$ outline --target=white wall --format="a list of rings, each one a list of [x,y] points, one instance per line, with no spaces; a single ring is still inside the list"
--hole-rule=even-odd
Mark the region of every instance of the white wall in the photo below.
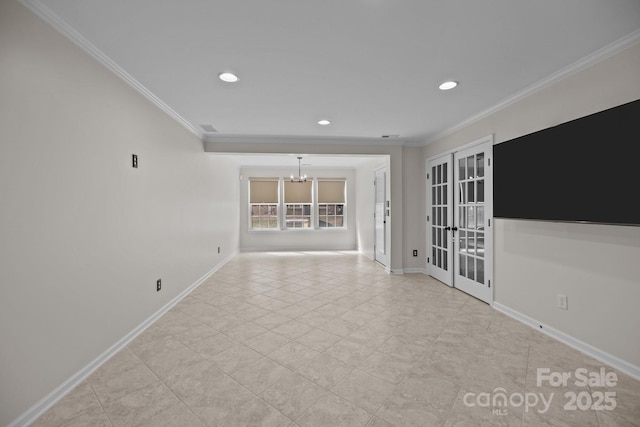
[[[403,199],[404,203],[403,214],[404,251],[403,258],[405,272],[426,272],[426,258],[427,250],[425,241],[426,231],[426,165],[422,157],[422,147],[403,147]],[[418,257],[413,256],[413,249],[418,250]]]
[[[348,168],[335,169],[313,168],[307,167],[303,172],[307,174],[309,178],[347,178],[347,229],[298,230],[254,231],[248,231],[248,179],[252,177],[268,177],[285,178],[291,174],[291,168],[240,168],[243,179],[240,186],[240,251],[297,250],[356,250],[356,217],[358,208],[355,195],[355,170]]]
[[[0,425],[7,425],[86,366],[238,248],[238,188],[228,176],[237,177],[237,166],[204,154],[201,141],[14,0],[0,1],[0,238]],[[139,154],[139,169],[131,168],[131,153]],[[162,277],[163,289],[158,294],[154,284]]]
[[[640,227],[497,220],[494,228],[495,250],[495,302],[505,306],[635,366],[636,371],[640,373],[640,341],[638,337],[640,318],[637,303],[640,299]],[[427,146],[424,150],[424,159],[493,133],[495,142],[501,142],[609,108],[640,98],[640,43],[574,74],[532,95]],[[560,293],[567,294],[570,309],[561,312],[556,306],[556,296]],[[602,150],[608,149],[605,140]],[[597,164],[592,172],[597,174]]]

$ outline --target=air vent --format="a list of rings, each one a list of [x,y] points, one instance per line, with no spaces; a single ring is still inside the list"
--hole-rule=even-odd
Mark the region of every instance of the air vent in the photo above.
[[[381,138],[385,138],[392,139],[399,138],[399,135],[382,135]]]
[[[204,131],[208,133],[217,132],[217,131],[212,125],[208,124],[201,124],[200,126]]]

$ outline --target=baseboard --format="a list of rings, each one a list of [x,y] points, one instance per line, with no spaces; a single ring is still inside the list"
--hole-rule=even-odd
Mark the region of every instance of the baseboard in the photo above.
[[[128,344],[164,314],[195,289],[230,260],[237,255],[237,251],[225,258],[212,269],[170,301],[90,363],[67,380],[12,422],[6,427],[25,427],[32,423],[89,376],[114,355]]]
[[[326,247],[316,248],[304,246],[278,247],[272,247],[269,246],[265,247],[248,247],[240,248],[240,252],[244,253],[249,252],[318,252],[325,251],[323,252],[342,251],[356,251],[356,249],[352,247],[340,247],[330,248]]]
[[[604,363],[636,379],[640,380],[640,367],[634,365],[597,348],[561,331],[540,322],[506,306],[497,302],[493,302],[492,307],[497,310],[512,318],[521,322],[549,336],[562,342],[567,345]]]
[[[426,269],[427,268],[404,268],[403,271],[406,274],[418,273],[427,274]]]

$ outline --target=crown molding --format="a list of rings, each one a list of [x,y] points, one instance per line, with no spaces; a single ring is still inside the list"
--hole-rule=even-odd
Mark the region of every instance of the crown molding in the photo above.
[[[565,78],[577,73],[606,59],[640,42],[640,28],[624,37],[586,56],[570,65],[555,72],[543,79],[533,84],[505,99],[493,106],[447,129],[423,142],[421,146],[426,146],[471,124],[487,117],[548,87],[556,83]]]
[[[407,145],[406,141],[399,139],[387,139],[363,137],[314,136],[296,135],[247,135],[234,134],[229,135],[203,136],[203,142],[208,143],[263,143],[272,144],[276,143],[291,144],[304,144],[343,145],[368,145],[394,147]]]
[[[61,18],[39,0],[18,0],[21,4],[34,13],[71,41],[128,84],[135,90],[175,120],[193,134],[202,140],[203,136],[203,132],[190,123],[129,74],[126,71]]]

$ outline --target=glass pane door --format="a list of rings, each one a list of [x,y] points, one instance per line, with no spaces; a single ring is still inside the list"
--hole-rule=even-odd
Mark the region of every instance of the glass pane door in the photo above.
[[[452,210],[450,206],[452,202],[451,192],[452,178],[452,156],[448,155],[428,162],[428,172],[427,180],[429,212],[427,214],[427,228],[430,232],[427,256],[428,260],[427,267],[428,274],[450,286],[452,285],[451,271],[452,267],[452,234],[451,230],[452,216]]]
[[[491,188],[490,176],[487,172],[491,148],[491,144],[483,144],[458,152],[454,154],[456,184],[455,189],[455,209],[454,222],[456,226],[454,238],[455,255],[454,286],[486,302],[490,302],[492,293],[488,279],[487,268],[490,264],[487,258],[487,240],[492,236],[488,231],[491,204],[487,197],[487,188]]]

